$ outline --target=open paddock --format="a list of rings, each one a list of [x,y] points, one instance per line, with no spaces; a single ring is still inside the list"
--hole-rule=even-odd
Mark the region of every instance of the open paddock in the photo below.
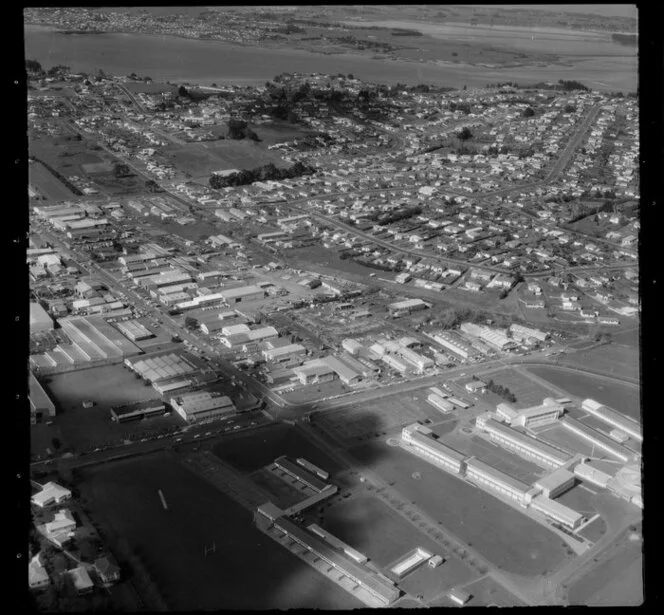
[[[570,355],[566,358],[565,362],[584,368],[593,369],[610,374],[614,373],[618,376],[623,376],[638,380],[640,376],[640,361],[638,345],[631,346],[620,344],[606,344],[595,348]]]
[[[124,423],[117,423],[111,420],[110,408],[114,406],[160,398],[155,390],[149,386],[120,364],[116,364],[54,375],[46,378],[45,387],[56,405],[56,416],[55,421],[62,435],[65,444],[78,451],[101,445],[105,442],[123,439],[130,434],[136,434],[181,425],[181,421],[174,415]],[[93,408],[82,408],[83,400],[89,400],[95,402]]]
[[[365,463],[384,480],[395,487],[405,498],[413,502],[442,526],[492,563],[507,572],[532,577],[557,570],[569,557],[565,543],[552,532],[524,514],[490,494],[456,477],[397,447],[392,447],[380,442],[373,442],[355,447],[350,451],[361,463]],[[422,479],[415,481],[412,477],[413,472],[419,472]],[[487,519],[491,520],[491,529],[487,532]]]
[[[177,611],[286,609],[299,607],[340,609],[356,607],[356,601],[322,575],[301,562],[254,527],[251,513],[181,465],[170,455],[163,453],[97,467],[84,473],[80,489],[93,518],[100,517],[112,528],[111,547],[119,540],[140,559],[170,609]],[[204,547],[215,544],[216,551],[204,558]],[[157,490],[162,490],[168,509],[163,507]]]
[[[54,201],[61,201],[76,198],[73,192],[72,192],[44,166],[38,162],[31,162],[28,167],[29,175],[28,180],[30,185],[35,188],[38,193],[47,200]]]
[[[640,420],[640,390],[638,386],[630,385],[622,382],[585,373],[576,373],[551,367],[528,367],[529,371],[538,376],[565,390],[570,394],[584,399],[591,398],[601,403],[606,404],[615,410],[635,420]],[[583,364],[583,359],[578,356],[586,353],[578,353],[568,357]],[[590,364],[586,365],[591,368]]]
[[[330,458],[315,444],[309,441],[299,428],[283,424],[279,424],[262,429],[256,433],[243,434],[226,439],[213,448],[214,454],[234,467],[241,472],[252,472],[272,462],[276,458],[282,455],[286,455],[294,458],[303,457],[328,472],[332,475],[340,469],[338,463]]]

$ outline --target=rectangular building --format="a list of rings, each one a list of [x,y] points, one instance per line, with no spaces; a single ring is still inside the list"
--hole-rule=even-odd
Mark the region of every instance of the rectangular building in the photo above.
[[[571,432],[594,445],[613,456],[624,463],[633,460],[634,455],[630,450],[614,441],[611,438],[571,417],[564,417],[561,421],[562,425]]]
[[[306,348],[300,344],[293,343],[285,346],[268,349],[262,351],[263,357],[266,361],[277,363],[287,362],[297,357],[302,357],[306,355]]]
[[[440,465],[449,472],[456,474],[463,474],[465,460],[467,456],[435,439],[430,435],[431,431],[416,423],[403,428],[401,438],[402,442],[407,445],[406,450],[411,447],[418,451],[430,460]]]
[[[568,470],[561,467],[551,473],[536,481],[534,485],[542,490],[542,494],[547,498],[554,499],[574,486],[575,482],[575,477],[573,473]]]
[[[307,470],[302,466],[294,462],[285,456],[282,456],[274,460],[274,463],[278,469],[288,474],[297,480],[303,483],[315,491],[320,493],[328,487],[328,483],[327,483],[311,472]]]
[[[552,423],[558,420],[564,409],[564,405],[547,398],[542,405],[517,410],[506,404],[499,404],[496,409],[497,413],[505,418],[509,425],[529,428],[536,427]]]
[[[410,299],[402,301],[396,302],[388,305],[388,309],[391,315],[408,314],[412,312],[430,308],[431,304],[419,299]]]
[[[29,373],[29,400],[31,415],[31,420],[32,424],[36,424],[37,418],[44,415],[52,417],[56,415],[56,409],[54,404],[42,386],[37,379],[31,370]]]
[[[148,400],[148,401],[132,403],[120,406],[112,407],[110,411],[111,419],[116,422],[127,422],[135,420],[140,420],[162,415],[166,412],[166,404],[160,400]]]
[[[585,518],[584,515],[560,503],[548,498],[543,495],[533,497],[530,504],[533,509],[546,515],[555,521],[564,525],[574,530],[581,525]]]
[[[476,419],[477,427],[488,433],[492,441],[526,458],[531,459],[543,465],[557,468],[567,463],[571,458],[570,454],[563,452],[547,444],[511,428],[486,415],[482,415]]]
[[[431,393],[427,398],[427,402],[434,407],[440,411],[444,413],[448,413],[454,411],[454,406],[448,401],[435,393]]]
[[[368,561],[368,557],[354,549],[316,524],[312,523],[306,527],[309,531],[315,533],[333,547],[337,549],[358,563],[363,564]]]
[[[639,441],[643,440],[641,425],[637,422],[630,419],[606,406],[591,399],[585,399],[582,403],[582,409],[608,424],[626,433],[633,438]]]
[[[138,341],[154,337],[154,334],[137,320],[129,320],[127,321],[121,322],[116,325],[121,332],[132,341]]]
[[[232,305],[244,301],[251,301],[264,298],[265,292],[261,288],[256,285],[250,285],[241,287],[224,290],[218,294],[225,300],[228,305]]]
[[[212,420],[228,416],[236,412],[234,404],[227,396],[215,395],[207,391],[202,391],[173,397],[169,401],[174,410],[188,423],[192,423]]]
[[[526,494],[531,490],[530,486],[474,458],[471,458],[466,461],[466,477],[470,480],[510,498],[515,500],[521,505],[525,507],[527,504]]]

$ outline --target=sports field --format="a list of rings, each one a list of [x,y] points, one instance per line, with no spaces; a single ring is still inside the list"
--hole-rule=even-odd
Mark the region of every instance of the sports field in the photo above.
[[[476,550],[488,560],[505,571],[528,576],[535,576],[555,570],[568,558],[564,544],[555,534],[520,512],[487,493],[403,450],[380,442],[375,442],[354,447],[350,452],[403,494],[405,498],[415,503],[446,529]],[[412,479],[413,472],[419,472],[422,478],[416,481]]]
[[[273,163],[278,166],[287,166],[281,159],[278,153],[267,150],[265,146],[249,140],[227,140],[204,143],[193,143],[182,146],[170,146],[163,149],[163,154],[177,168],[194,178],[203,178],[208,179],[211,173],[217,171],[237,169],[252,169],[269,163]]]
[[[232,609],[246,610],[299,608],[349,609],[359,606],[355,599],[254,528],[249,512],[179,464],[170,455],[162,453],[130,461],[110,464],[86,472],[80,489],[90,502],[91,516],[102,516],[144,562],[146,568],[171,610],[186,611]],[[205,558],[203,554],[204,545],[216,545],[216,552]],[[158,494],[160,488],[169,509],[163,507]]]
[[[550,367],[531,367],[527,369],[538,376],[567,391],[572,395],[583,398],[590,398],[607,405],[631,418],[640,420],[640,391],[637,387],[604,378],[600,378],[589,374],[575,373]]]
[[[127,369],[119,365],[112,365],[49,376],[50,381],[45,383],[45,387],[56,405],[56,416],[55,421],[66,444],[79,451],[92,447],[101,446],[104,442],[121,440],[128,434],[150,431],[182,424],[175,415],[119,424],[111,420],[110,408],[118,405],[160,398],[155,390],[137,378]],[[83,408],[82,403],[86,399],[94,402],[93,408]]]
[[[568,590],[568,600],[570,605],[637,606],[643,602],[642,553],[643,544],[639,541],[635,541],[624,546],[612,557],[605,561],[601,561]]]
[[[29,184],[35,188],[41,196],[50,201],[60,201],[75,198],[74,194],[44,166],[38,162],[31,162],[28,167],[29,175]]]
[[[541,404],[544,398],[554,396],[555,392],[541,385],[516,371],[512,369],[502,369],[494,372],[490,372],[482,376],[482,380],[486,382],[491,378],[497,386],[498,385],[508,388],[515,396],[517,401],[512,405],[518,409],[525,408]],[[493,398],[497,399],[497,404],[505,401],[492,394]],[[488,397],[491,393],[487,393],[484,397]]]
[[[303,457],[333,475],[339,468],[338,463],[330,458],[314,443],[310,442],[298,428],[283,424],[278,424],[254,433],[249,433],[226,439],[213,447],[214,454],[234,467],[241,472],[252,472],[272,462],[276,458],[282,455],[286,455],[294,458]]]
[[[416,391],[388,397],[361,405],[344,408],[327,412],[316,417],[315,421],[323,431],[330,432],[339,439],[346,442],[350,445],[394,431],[414,422],[429,419],[436,421],[441,420],[441,413],[426,402],[428,392]],[[445,432],[452,429],[456,423],[453,419],[437,428],[437,431]]]

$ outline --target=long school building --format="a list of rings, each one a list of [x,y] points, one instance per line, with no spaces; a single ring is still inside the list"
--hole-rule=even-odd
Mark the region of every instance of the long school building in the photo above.
[[[628,449],[614,441],[600,432],[586,425],[575,419],[568,417],[564,417],[561,422],[564,427],[571,432],[594,445],[613,456],[624,463],[633,459],[634,454]]]
[[[640,424],[626,417],[606,406],[591,399],[585,399],[582,403],[582,409],[608,424],[626,433],[633,438],[639,441],[643,440],[642,432]]]
[[[431,461],[441,466],[449,472],[456,474],[462,474],[464,469],[464,461],[467,456],[444,444],[431,437],[431,430],[416,423],[402,429],[402,442],[411,447]]]
[[[521,505],[526,507],[528,499],[526,494],[532,489],[531,486],[524,483],[474,458],[470,458],[466,463],[466,477],[470,480],[508,497],[515,500]]]
[[[477,417],[476,422],[477,427],[488,433],[491,440],[504,447],[526,458],[531,459],[542,465],[555,468],[562,466],[571,459],[571,455],[527,435],[510,428],[487,415]]]

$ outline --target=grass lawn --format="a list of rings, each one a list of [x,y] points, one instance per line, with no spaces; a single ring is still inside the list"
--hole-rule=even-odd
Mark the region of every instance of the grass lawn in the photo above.
[[[522,601],[490,577],[485,577],[463,588],[473,596],[468,606],[493,606],[504,607],[525,606]]]
[[[350,452],[396,488],[407,499],[413,501],[434,519],[438,520],[442,526],[481,554],[488,560],[505,571],[526,576],[536,576],[556,569],[568,559],[564,544],[555,534],[520,512],[489,494],[399,448],[390,447],[383,443],[376,442],[356,447]],[[414,472],[421,473],[421,479],[416,481],[411,478]],[[487,532],[487,523],[490,523],[491,530]]]
[[[598,541],[606,532],[606,524],[602,518],[599,517],[579,532],[582,537],[594,543]]]
[[[174,415],[121,424],[111,420],[110,407],[134,402],[160,398],[155,390],[138,379],[122,365],[111,365],[50,376],[44,386],[56,405],[55,425],[59,428],[65,443],[79,450],[100,445],[104,442],[122,439],[128,434],[150,431],[182,424]],[[82,408],[83,400],[92,400],[95,405],[91,408]]]
[[[640,391],[638,387],[632,386],[616,381],[611,381],[604,378],[595,377],[589,374],[575,373],[559,370],[554,367],[531,367],[527,369],[538,376],[567,391],[572,395],[584,398],[590,398],[607,405],[633,419],[640,420]],[[571,355],[570,357],[578,357],[578,355]]]
[[[264,468],[251,474],[250,478],[252,482],[274,496],[274,503],[278,506],[283,509],[287,508],[305,499],[308,496]]]
[[[424,600],[433,600],[436,596],[457,586],[467,583],[477,576],[476,572],[472,571],[462,562],[455,557],[451,557],[434,570],[425,563],[398,584],[402,589],[411,595],[422,595]]]
[[[103,516],[117,536],[122,536],[131,549],[141,556],[149,573],[172,610],[265,609],[281,609],[301,607],[339,609],[357,606],[356,600],[256,529],[249,512],[180,465],[168,454],[158,454],[136,460],[106,465],[85,473],[81,490],[90,502],[92,516]],[[217,552],[204,559],[203,546],[215,543]],[[164,510],[157,492],[161,488],[169,509]]]
[[[565,358],[565,362],[587,368],[600,370],[609,374],[614,373],[618,376],[623,376],[635,379],[640,377],[640,366],[639,350],[637,345],[633,346],[608,344],[587,351],[583,351],[569,355]]]
[[[303,457],[332,474],[339,470],[339,465],[322,452],[317,445],[309,441],[298,428],[283,424],[279,424],[261,430],[257,433],[244,434],[225,440],[213,448],[214,454],[234,467],[241,472],[252,472],[272,462],[276,458],[282,455],[287,455],[294,458]]]
[[[29,177],[29,183],[48,201],[61,201],[76,198],[74,194],[44,166],[38,162],[31,162],[28,167]]]
[[[620,549],[613,557],[599,563],[570,588],[568,592],[568,600],[570,605],[635,606],[643,602],[642,559],[642,551],[643,545],[639,540],[628,544]]]
[[[509,369],[504,369],[495,372],[491,372],[482,376],[482,380],[486,382],[491,379],[498,385],[508,388],[515,396],[517,400],[513,405],[518,409],[526,408],[531,406],[540,405],[545,397],[555,396],[554,392],[546,388],[513,370]],[[504,400],[495,395],[488,394],[498,403],[502,403]]]

